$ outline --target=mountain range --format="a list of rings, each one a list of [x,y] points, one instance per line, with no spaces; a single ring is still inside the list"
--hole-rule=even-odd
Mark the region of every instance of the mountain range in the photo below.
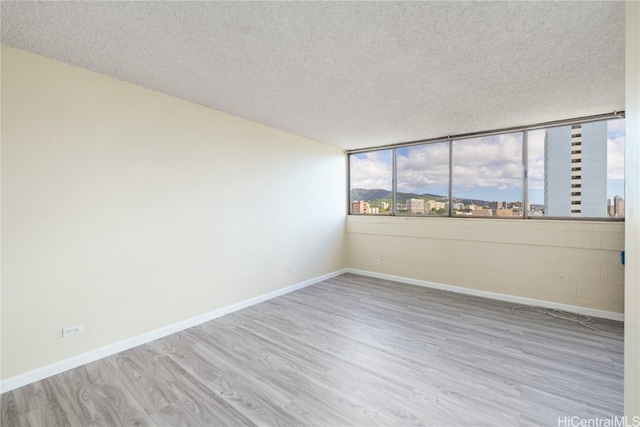
[[[371,189],[355,188],[350,190],[350,201],[373,201],[386,199],[391,200],[391,191],[380,189]],[[409,193],[397,192],[397,202],[405,204],[407,199],[416,198],[427,198],[441,200],[447,200],[448,196],[439,195],[427,193],[420,194],[414,193]],[[454,198],[454,202],[461,202],[466,205],[468,204],[485,205],[489,203],[489,201],[483,200]]]

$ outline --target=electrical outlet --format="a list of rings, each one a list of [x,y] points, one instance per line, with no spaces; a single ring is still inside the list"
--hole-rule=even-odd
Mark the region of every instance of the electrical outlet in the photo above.
[[[296,273],[296,269],[294,268],[290,268],[289,271],[289,275],[294,275]]]
[[[379,259],[373,259],[373,264],[377,265],[381,265],[381,260]]]
[[[84,325],[81,324],[73,326],[69,327],[66,327],[62,329],[62,336],[65,337],[81,333],[83,332],[83,326]]]

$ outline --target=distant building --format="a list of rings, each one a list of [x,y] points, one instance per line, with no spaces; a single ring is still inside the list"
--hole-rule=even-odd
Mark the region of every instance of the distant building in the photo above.
[[[470,212],[471,216],[480,216],[484,217],[489,216],[493,216],[493,211],[489,209],[478,208],[480,209],[475,209]]]
[[[434,200],[428,200],[426,203],[426,207],[428,212],[430,212],[434,210],[445,209],[445,211],[448,207],[447,203]]]
[[[624,201],[621,196],[617,195],[614,197],[613,204],[613,215],[611,216],[618,217],[624,217]]]
[[[464,203],[460,202],[457,202],[453,204],[453,208],[458,210],[462,210],[466,208],[465,207]]]
[[[370,207],[368,202],[360,201],[355,201],[351,203],[351,213],[354,214],[365,214],[370,213],[369,211]]]
[[[607,201],[606,197],[607,177],[607,123],[603,121],[578,125],[555,127],[546,130],[544,148],[545,164],[545,176],[544,187],[545,207],[544,211],[546,216],[607,217]]]
[[[407,210],[411,213],[424,213],[425,211],[425,200],[423,199],[415,199],[411,198],[413,199],[407,199],[406,202],[406,206]]]
[[[505,217],[509,217],[513,216],[513,209],[511,208],[500,208],[502,209],[498,209],[492,210],[493,215],[496,216]]]
[[[389,203],[385,202],[381,202],[380,205],[381,203],[381,208],[387,210],[385,209],[389,209],[390,205]]]
[[[614,217],[615,215],[614,205],[613,204],[612,199],[608,198],[610,199],[607,199],[607,213],[609,217]]]

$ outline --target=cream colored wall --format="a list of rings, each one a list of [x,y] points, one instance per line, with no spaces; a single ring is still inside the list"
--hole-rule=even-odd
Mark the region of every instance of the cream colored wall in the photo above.
[[[318,276],[344,268],[345,164],[343,152],[331,147],[3,45],[2,49],[2,379],[7,378]],[[84,324],[83,334],[61,339],[61,327]]]
[[[631,422],[634,415],[636,426],[640,421],[640,3],[636,1],[625,2],[626,26],[626,138],[625,209],[626,222],[625,239],[626,266],[625,271],[625,412]]]
[[[347,221],[347,244],[349,267],[369,271],[472,289],[620,313],[624,306],[624,272],[619,253],[624,248],[624,222],[590,222],[539,220],[521,220],[454,218],[423,218],[350,215]],[[373,259],[380,259],[381,265],[374,265]]]

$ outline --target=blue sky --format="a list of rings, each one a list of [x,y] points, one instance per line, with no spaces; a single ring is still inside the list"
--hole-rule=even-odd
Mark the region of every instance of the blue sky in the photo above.
[[[470,139],[453,143],[453,189],[454,197],[477,199],[491,201],[522,201],[522,133],[513,133]],[[398,192],[428,193],[446,195],[448,182],[448,147],[446,142],[397,149],[398,181]],[[391,189],[391,149],[377,152],[361,153],[351,156],[351,188]],[[607,156],[608,172],[608,199],[618,195],[624,196],[624,132],[625,120],[608,121],[608,152]],[[544,130],[529,131],[529,201],[534,204],[544,204]]]

